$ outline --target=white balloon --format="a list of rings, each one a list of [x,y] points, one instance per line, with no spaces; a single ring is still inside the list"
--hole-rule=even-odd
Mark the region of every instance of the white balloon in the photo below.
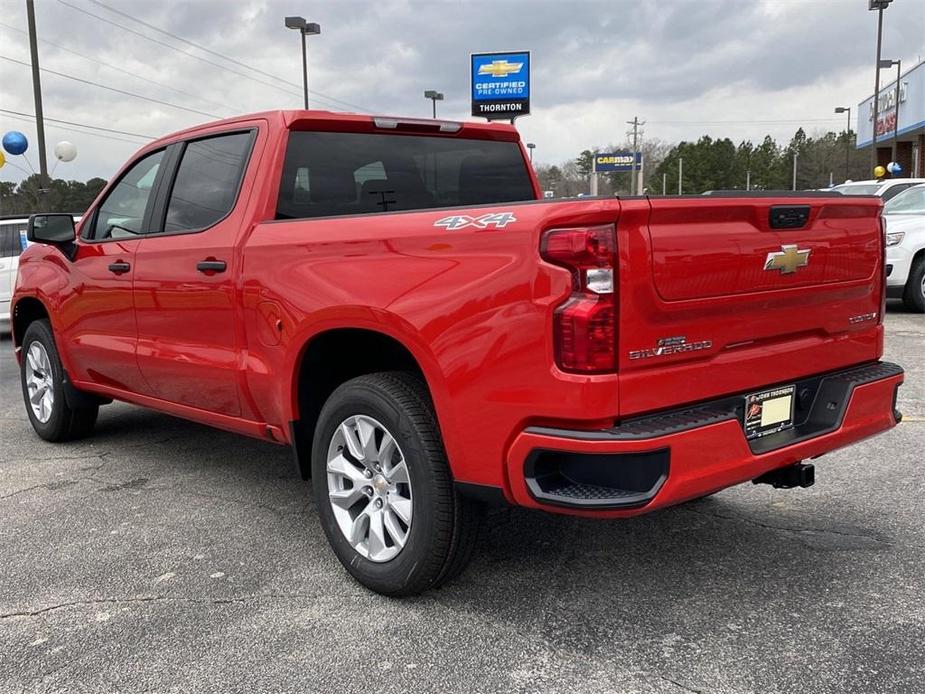
[[[61,141],[55,145],[54,151],[56,158],[64,162],[69,162],[75,159],[77,155],[77,149],[75,145],[68,141]]]

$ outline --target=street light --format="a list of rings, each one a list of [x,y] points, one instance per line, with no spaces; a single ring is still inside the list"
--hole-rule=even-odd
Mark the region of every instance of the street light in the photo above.
[[[287,28],[299,30],[301,35],[302,43],[303,78],[304,100],[304,109],[309,110],[308,70],[307,57],[306,36],[311,35],[319,35],[321,32],[320,25],[316,23],[309,23],[302,17],[295,16],[285,17],[285,25]]]
[[[846,140],[845,176],[846,182],[849,178],[850,166],[850,140],[851,118],[851,107],[836,107],[834,111],[836,114],[847,113]]]
[[[894,127],[892,148],[891,161],[897,162],[898,144],[897,139],[898,133],[900,95],[901,60],[880,60],[878,64],[880,69],[887,69],[895,65],[897,68],[897,72],[895,94],[894,119]]]
[[[434,90],[428,90],[424,92],[424,98],[432,100],[432,108],[433,118],[436,119],[436,102],[444,100],[444,94]]]
[[[872,167],[876,167],[878,163],[877,149],[876,145],[877,139],[877,123],[879,112],[879,101],[880,69],[882,38],[883,12],[893,0],[869,0],[869,11],[878,11],[877,54],[877,68],[875,74],[875,83],[873,111],[872,152],[871,158]]]
[[[528,142],[526,145],[529,151],[529,156],[531,164],[532,164],[533,160],[533,152],[536,147],[536,143]]]

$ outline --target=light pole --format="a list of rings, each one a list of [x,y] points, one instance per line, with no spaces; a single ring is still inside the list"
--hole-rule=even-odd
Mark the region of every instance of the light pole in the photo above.
[[[434,90],[428,90],[424,92],[424,98],[432,100],[432,114],[434,119],[436,119],[436,102],[444,100],[444,94]]]
[[[880,60],[878,64],[880,69],[887,69],[895,65],[897,69],[896,85],[895,89],[894,120],[893,137],[891,157],[891,161],[896,162],[898,146],[897,140],[898,134],[900,96],[901,64],[901,60]]]
[[[878,165],[877,144],[877,126],[879,106],[880,69],[882,38],[883,12],[893,0],[869,0],[869,11],[878,10],[877,47],[875,81],[873,112],[872,149],[871,159],[873,168]]]
[[[304,100],[304,109],[309,110],[308,70],[306,36],[311,35],[319,35],[321,32],[320,25],[316,23],[309,23],[302,17],[295,16],[285,17],[285,25],[287,28],[299,30],[301,35],[302,45],[303,78]]]
[[[536,149],[536,144],[529,141],[526,145],[529,151],[529,156],[530,162],[532,165],[533,161],[533,154],[535,147]]]
[[[850,159],[850,146],[851,112],[851,107],[836,107],[834,112],[837,114],[847,113],[846,140],[845,174],[845,181],[847,181],[849,177]]]

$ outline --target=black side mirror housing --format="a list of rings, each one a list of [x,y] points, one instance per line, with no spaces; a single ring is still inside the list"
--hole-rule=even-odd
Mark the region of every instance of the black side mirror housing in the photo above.
[[[72,215],[63,213],[41,214],[31,215],[28,222],[27,239],[31,242],[59,245],[66,245],[74,242],[76,238],[76,229],[74,220]]]

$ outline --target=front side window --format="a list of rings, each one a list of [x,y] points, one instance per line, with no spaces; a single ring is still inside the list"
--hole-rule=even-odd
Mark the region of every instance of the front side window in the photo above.
[[[914,184],[911,183],[907,184],[899,184],[891,187],[883,193],[882,198],[884,202],[888,201],[892,199],[909,188]]]
[[[188,142],[184,150],[168,202],[164,231],[171,232],[198,230],[211,226],[231,212],[235,202],[251,148],[252,134],[248,131]]]
[[[145,214],[160,165],[165,151],[161,150],[145,156],[130,168],[108,194],[100,205],[90,237],[97,240],[107,239],[130,238],[141,234]]]
[[[536,199],[532,181],[518,143],[501,141],[432,136],[297,131],[290,134],[282,176],[276,218],[286,219],[424,209],[440,207],[522,201]]]
[[[884,207],[884,214],[908,214],[925,215],[925,185],[920,185],[904,191],[889,201]]]

